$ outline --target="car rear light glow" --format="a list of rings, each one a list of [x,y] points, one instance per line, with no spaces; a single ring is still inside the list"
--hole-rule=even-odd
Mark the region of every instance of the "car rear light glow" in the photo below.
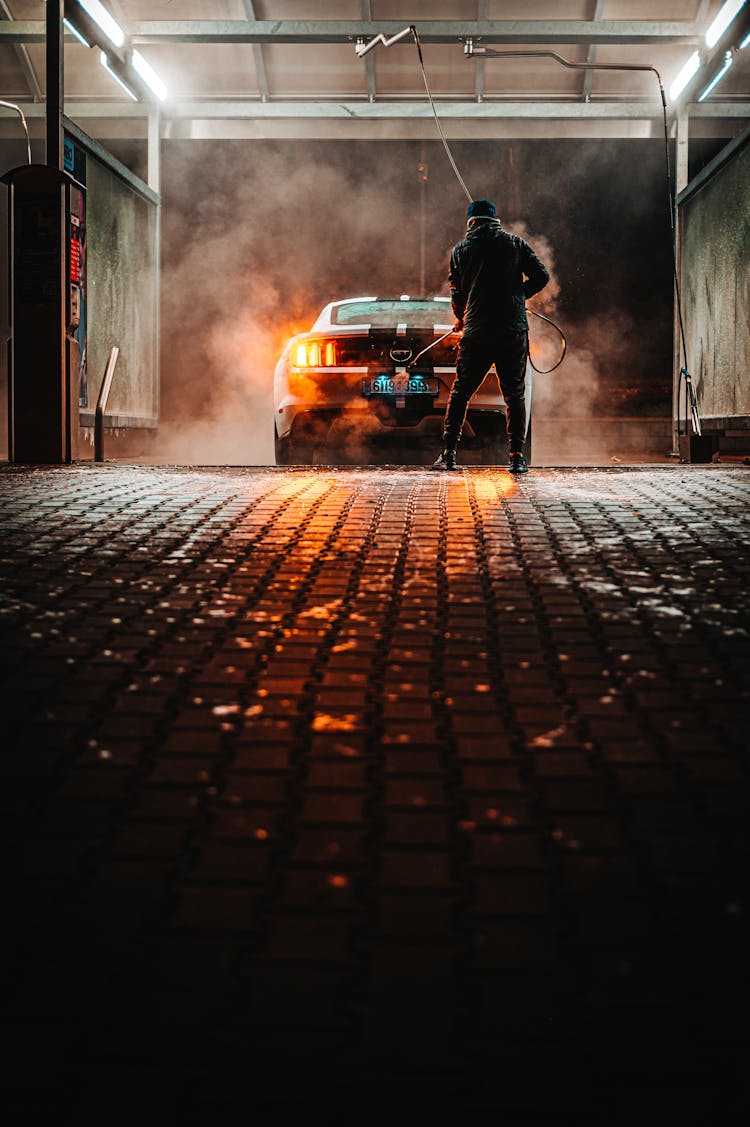
[[[294,344],[292,351],[292,362],[295,367],[304,367],[308,365],[307,352],[307,346],[303,343]]]
[[[335,367],[338,363],[338,351],[335,341],[299,341],[292,348],[292,363],[296,368],[315,367]]]

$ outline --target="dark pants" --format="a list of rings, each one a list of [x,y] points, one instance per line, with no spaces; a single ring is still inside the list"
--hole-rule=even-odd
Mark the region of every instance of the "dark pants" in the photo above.
[[[459,443],[469,401],[483,381],[491,365],[495,364],[506,408],[510,452],[522,451],[526,430],[525,387],[525,374],[528,349],[528,333],[503,330],[488,336],[471,334],[462,336],[457,365],[457,374],[452,387],[444,422],[443,448],[455,450]]]

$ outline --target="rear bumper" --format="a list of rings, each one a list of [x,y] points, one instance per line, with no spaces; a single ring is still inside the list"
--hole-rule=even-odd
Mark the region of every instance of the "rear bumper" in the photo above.
[[[312,373],[306,378],[307,384],[298,390],[299,379],[276,372],[274,422],[279,439],[312,428],[319,431],[324,427],[359,431],[374,438],[434,436],[441,428],[456,370],[434,370],[434,376],[438,381],[438,395],[427,397],[366,396],[362,389],[363,381],[369,377],[367,369],[347,372],[347,378],[341,379],[341,373]],[[481,418],[487,426],[479,425],[482,431],[492,426],[492,419],[504,419],[504,404],[495,375],[490,373],[472,399],[464,434],[468,440],[475,437],[474,420]]]
[[[426,411],[420,418],[409,417],[405,412],[395,411],[386,416],[368,409],[350,407],[345,409],[308,408],[295,412],[287,432],[279,432],[280,439],[289,435],[293,443],[336,446],[356,440],[381,445],[406,441],[412,444],[426,443],[432,446],[442,433],[444,409]],[[474,445],[481,446],[483,442],[503,432],[505,423],[505,411],[497,407],[477,407],[471,406],[463,429],[462,445],[469,448]]]

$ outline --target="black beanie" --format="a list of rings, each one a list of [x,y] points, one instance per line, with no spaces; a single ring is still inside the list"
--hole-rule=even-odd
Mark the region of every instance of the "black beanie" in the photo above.
[[[492,201],[485,199],[478,199],[472,201],[469,205],[467,211],[467,218],[492,217],[496,217],[496,208]]]

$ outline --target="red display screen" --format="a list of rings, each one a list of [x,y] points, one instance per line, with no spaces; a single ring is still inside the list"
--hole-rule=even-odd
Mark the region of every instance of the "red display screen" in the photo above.
[[[70,282],[74,284],[80,284],[81,251],[79,237],[78,223],[74,216],[71,218],[70,241]]]

